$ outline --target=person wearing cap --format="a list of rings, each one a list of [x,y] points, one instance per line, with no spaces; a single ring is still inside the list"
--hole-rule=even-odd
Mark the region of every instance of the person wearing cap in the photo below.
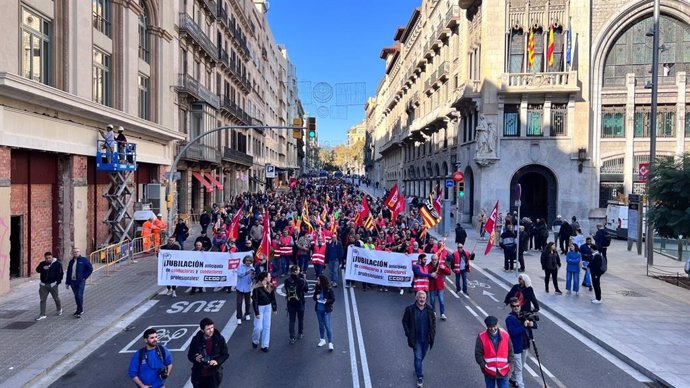
[[[435,315],[431,307],[426,303],[427,295],[426,291],[416,291],[416,302],[406,308],[402,319],[402,323],[408,346],[414,350],[414,362],[415,372],[417,379],[417,387],[423,387],[423,375],[422,364],[427,352],[433,347],[436,329],[436,324]]]
[[[509,378],[511,371],[511,366],[514,362],[514,355],[513,346],[509,334],[498,327],[498,319],[494,316],[488,316],[484,321],[487,329],[478,335],[475,346],[475,359],[481,370],[484,375],[486,388],[509,388]]]

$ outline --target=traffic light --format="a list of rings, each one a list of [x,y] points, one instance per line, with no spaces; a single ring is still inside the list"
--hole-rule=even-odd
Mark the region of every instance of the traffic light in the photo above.
[[[167,209],[171,209],[174,199],[174,195],[172,194],[168,194],[166,197],[166,205]]]
[[[316,118],[314,117],[309,117],[307,120],[307,125],[308,137],[312,139],[316,137]]]
[[[458,182],[458,196],[459,198],[463,198],[465,194],[464,189],[465,191],[464,182],[460,182],[459,184]]]

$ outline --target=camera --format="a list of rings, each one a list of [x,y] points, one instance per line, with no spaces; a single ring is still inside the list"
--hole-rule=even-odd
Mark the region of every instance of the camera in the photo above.
[[[202,363],[205,364],[209,364],[211,360],[211,356],[207,354],[204,354],[202,357]]]
[[[164,380],[168,378],[168,376],[167,369],[165,368],[162,369],[158,371],[160,372],[158,374],[160,378]]]
[[[522,312],[519,314],[519,318],[525,320],[534,322],[538,322],[540,318],[537,312],[532,311],[530,312]]]

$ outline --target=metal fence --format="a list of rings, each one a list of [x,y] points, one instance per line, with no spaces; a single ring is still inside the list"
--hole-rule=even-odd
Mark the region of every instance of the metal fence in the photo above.
[[[112,244],[93,252],[89,255],[89,259],[94,269],[94,273],[100,271],[104,271],[106,276],[110,276],[123,267],[115,264],[121,264],[126,262],[128,265],[135,262],[134,257],[157,252],[165,236],[165,230],[160,233],[161,238],[156,245],[155,240],[153,235],[140,237],[131,240],[126,240],[120,243]],[[93,284],[93,276],[88,278],[89,284]]]

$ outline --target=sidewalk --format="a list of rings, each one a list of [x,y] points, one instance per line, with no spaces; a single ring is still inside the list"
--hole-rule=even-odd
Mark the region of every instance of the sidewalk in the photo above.
[[[114,267],[115,271],[111,271],[111,276],[105,276],[105,270],[98,271],[92,276],[93,284],[87,284],[84,295],[84,305],[85,313],[80,320],[71,316],[76,309],[72,291],[65,288],[63,280],[59,290],[64,312],[62,316],[56,316],[55,304],[49,295],[47,302],[47,319],[36,322],[39,312],[38,277],[28,280],[13,287],[9,294],[0,297],[0,354],[0,387],[15,387],[31,386],[32,382],[63,361],[69,356],[90,342],[101,333],[107,330],[129,313],[160,292],[161,287],[157,285],[157,260],[155,255],[136,257],[136,263],[127,261]],[[196,225],[190,231],[190,236],[185,245],[189,249],[193,241],[199,235],[200,227]],[[65,270],[68,262],[64,262]]]
[[[608,250],[608,271],[602,278],[602,305],[594,305],[590,301],[595,295],[586,288],[581,287],[579,296],[565,294],[565,256],[561,256],[562,266],[559,271],[558,284],[565,295],[559,296],[545,292],[543,272],[540,263],[540,253],[536,251],[525,252],[526,272],[532,280],[534,289],[542,309],[550,312],[590,339],[653,380],[671,387],[690,387],[690,370],[688,364],[690,357],[690,336],[685,334],[690,326],[690,291],[650,277],[646,276],[646,258],[626,250],[626,241],[613,240]],[[495,245],[489,255],[483,256],[486,241],[479,241],[476,246],[476,259],[473,265],[479,267],[507,285],[515,284],[517,276],[515,272],[503,272],[503,251]],[[683,273],[683,264],[658,254],[654,257],[656,265],[670,271]],[[464,247],[471,250],[477,241],[479,233],[470,224],[463,224],[469,236]],[[454,249],[454,233],[448,233],[448,249]],[[373,196],[374,190],[363,187],[362,190]],[[429,234],[441,237],[433,231]],[[504,295],[498,295],[500,301]]]

